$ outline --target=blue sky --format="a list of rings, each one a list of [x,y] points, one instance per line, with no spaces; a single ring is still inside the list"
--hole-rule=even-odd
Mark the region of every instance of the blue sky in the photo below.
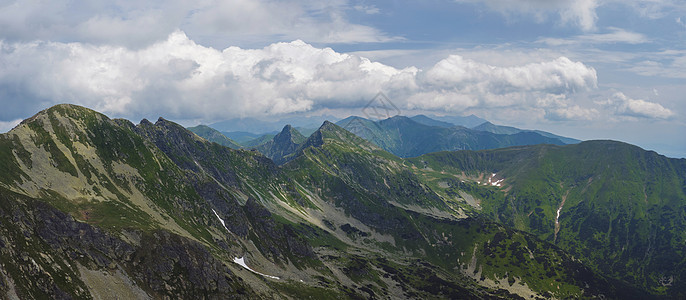
[[[381,90],[404,114],[477,115],[498,124],[544,130],[581,139],[611,139],[624,141],[673,157],[686,157],[686,2],[674,0],[563,0],[343,1],[180,1],[88,1],[54,0],[46,3],[38,1],[4,1],[0,3],[0,105],[0,132],[10,129],[20,120],[57,103],[77,103],[113,116],[136,120],[161,116],[187,125],[206,124],[236,117],[254,117],[272,120],[296,116],[332,115],[338,117],[361,114],[361,109]]]

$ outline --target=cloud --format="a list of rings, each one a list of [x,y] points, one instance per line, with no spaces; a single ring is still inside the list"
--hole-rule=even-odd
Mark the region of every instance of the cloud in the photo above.
[[[645,35],[638,33],[627,31],[623,29],[614,27],[609,27],[610,32],[606,33],[592,34],[580,35],[570,39],[550,38],[539,39],[538,42],[547,44],[551,46],[557,46],[581,44],[604,44],[615,43],[638,44],[646,43],[650,41]]]
[[[214,0],[190,12],[190,16],[185,20],[190,24],[180,27],[191,35],[209,35],[222,36],[233,43],[251,41],[257,38],[270,37],[269,41],[303,39],[309,42],[328,43],[386,42],[401,39],[397,37],[391,37],[375,28],[369,26],[351,23],[347,20],[345,11],[349,9],[347,1],[266,1],[244,0],[224,1]],[[369,13],[375,12],[375,7],[359,7]]]
[[[373,5],[368,5],[370,6],[364,5],[356,5],[352,7],[357,11],[370,15],[372,15],[380,13],[380,9]]]
[[[664,107],[658,103],[648,101],[640,99],[632,99],[620,92],[616,92],[611,97],[604,101],[599,102],[597,103],[609,108],[619,115],[642,118],[655,119],[668,119],[676,115],[671,110]]]
[[[318,48],[299,40],[286,43],[275,43],[263,48],[249,49],[234,47],[219,50],[197,44],[180,31],[175,31],[165,40],[141,49],[129,49],[124,47],[78,43],[39,42],[19,43],[0,42],[0,93],[6,101],[23,101],[21,107],[38,108],[64,102],[80,104],[116,116],[132,118],[163,116],[174,119],[193,119],[209,121],[248,116],[259,117],[333,109],[357,110],[367,104],[373,96],[382,90],[400,110],[420,110],[450,112],[462,112],[469,109],[501,111],[534,109],[552,120],[569,119],[585,119],[593,116],[593,111],[571,102],[567,96],[597,88],[597,77],[595,69],[563,57],[540,62],[503,66],[490,65],[453,54],[424,70],[413,67],[399,69],[355,55],[336,52],[329,48]],[[24,111],[2,111],[0,119],[8,120],[26,116]]]
[[[547,1],[533,0],[456,0],[457,2],[476,3],[483,3],[491,9],[506,15],[519,14],[533,15],[539,22],[543,21],[552,13],[557,14],[561,23],[574,25],[585,31],[590,31],[595,29],[595,25],[597,18],[596,9],[599,5],[598,0],[549,0]]]
[[[222,51],[198,45],[188,38],[183,32],[177,31],[169,36],[167,40],[139,50],[132,50],[121,47],[71,43],[44,42],[16,43],[0,42],[0,86],[0,92],[14,90],[13,99],[25,101],[25,105],[67,102],[78,103],[104,112],[127,115],[136,112],[162,114],[175,117],[202,118],[219,118],[246,115],[270,115],[311,110],[317,105],[344,106],[360,105],[382,88],[401,89],[411,86],[416,69],[410,68],[400,70],[351,55],[337,53],[329,48],[319,49],[300,41],[273,44],[262,49],[245,49],[230,47]]]
[[[424,79],[428,84],[442,88],[480,90],[501,94],[518,91],[537,91],[557,94],[593,88],[597,86],[597,76],[594,69],[586,66],[579,62],[573,62],[564,56],[548,62],[534,63],[512,67],[500,67],[484,64],[455,55],[449,57],[439,62],[426,72]]]
[[[680,50],[668,50],[666,51],[656,52],[646,57],[640,57],[645,60],[637,60],[631,63],[631,65],[625,68],[624,71],[629,71],[644,76],[652,77],[673,78],[681,79],[686,78],[686,51]]]
[[[583,108],[577,105],[572,105],[574,106],[555,108],[546,111],[546,118],[552,120],[556,120],[560,121],[567,120],[592,120],[596,118],[599,114],[598,110],[591,108],[592,109]]]
[[[681,25],[682,27],[686,28],[686,23],[683,21],[682,21],[681,17],[677,17],[675,20],[677,24]]]
[[[86,3],[70,0],[56,0],[47,2],[33,1],[20,1],[16,0],[4,5],[0,11],[0,36],[9,41],[25,41],[42,40],[67,42],[78,41],[83,41],[91,43],[108,43],[138,47],[162,40],[181,23],[185,15],[184,8],[188,6],[181,1],[136,1],[128,0],[113,2],[90,1]]]
[[[651,19],[659,19],[670,15],[686,13],[686,3],[681,0],[548,0],[544,1],[540,0],[455,0],[456,2],[469,3],[479,3],[487,6],[490,10],[498,12],[509,17],[520,15],[533,16],[534,20],[542,22],[552,17],[550,16],[555,14],[561,24],[575,26],[586,32],[595,30],[598,19],[597,10],[602,7],[611,7],[615,9],[619,6],[624,6],[629,8],[641,17]]]
[[[111,2],[91,1],[87,3],[71,0],[53,0],[48,2],[30,1],[11,1],[0,8],[0,37],[10,42],[39,40],[61,42],[83,42],[93,44],[121,45],[131,48],[142,48],[166,39],[169,34],[180,29],[192,37],[214,45],[266,44],[278,40],[304,39],[310,42],[333,43],[384,42],[398,40],[373,27],[352,23],[347,18],[346,11],[352,9],[346,1],[307,1],[233,0],[229,1],[215,0],[199,1],[177,0],[163,1],[159,0],[147,1],[124,0]],[[360,7],[367,13],[379,12],[374,6]]]
[[[651,19],[659,19],[673,13],[686,13],[686,3],[681,0],[610,0],[607,2],[614,2],[629,6],[636,11],[642,16]]]

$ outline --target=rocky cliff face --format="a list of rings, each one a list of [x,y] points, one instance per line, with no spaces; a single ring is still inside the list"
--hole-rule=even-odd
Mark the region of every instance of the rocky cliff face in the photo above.
[[[264,144],[260,145],[256,149],[266,156],[272,159],[277,164],[282,164],[291,159],[291,156],[305,140],[305,137],[290,125],[286,125],[280,133],[276,135],[273,139]]]
[[[228,295],[240,290],[249,294],[249,288],[236,285],[232,272],[215,259],[209,249],[221,249],[227,261],[246,252],[244,242],[249,242],[260,257],[287,263],[286,252],[291,257],[312,255],[309,246],[286,229],[289,225],[276,222],[257,208],[243,208],[236,197],[241,190],[240,171],[259,177],[258,168],[269,175],[276,168],[271,161],[257,154],[244,151],[237,152],[199,139],[178,125],[162,120],[155,125],[144,121],[139,127],[123,120],[112,120],[81,107],[61,105],[42,112],[2,137],[4,163],[10,176],[4,177],[1,186],[3,193],[39,205],[37,211],[30,207],[12,213],[31,216],[25,228],[15,228],[6,232],[36,232],[36,237],[29,238],[36,243],[47,243],[50,247],[49,253],[58,253],[66,261],[83,259],[82,265],[88,270],[91,265],[101,275],[100,268],[121,269],[125,281],[140,285],[148,295]],[[37,290],[58,297],[64,288],[46,281],[41,287],[19,285],[22,294]],[[19,274],[7,272],[7,287],[16,286],[10,284],[16,276],[34,276],[23,271]],[[251,238],[263,244],[271,244],[263,254],[254,248]],[[88,277],[73,265],[71,278]],[[243,165],[258,165],[251,170],[233,171],[241,168],[237,160]],[[90,281],[83,279],[80,288],[93,287]],[[67,295],[78,296],[79,290],[66,290]],[[273,241],[261,236],[269,234],[280,239]],[[258,218],[253,222],[250,213],[256,213]],[[218,164],[211,159],[221,159],[224,165]],[[10,206],[11,199],[5,198]]]
[[[0,287],[9,297],[28,298],[46,298],[66,299],[77,297],[127,295],[137,298],[194,298],[198,297],[223,299],[243,296],[247,298],[258,295],[235,274],[209,252],[206,247],[195,241],[161,230],[145,232],[134,229],[125,229],[122,236],[118,236],[92,225],[77,221],[71,216],[41,201],[6,192],[1,194],[0,221],[3,225],[0,234],[3,283]]]

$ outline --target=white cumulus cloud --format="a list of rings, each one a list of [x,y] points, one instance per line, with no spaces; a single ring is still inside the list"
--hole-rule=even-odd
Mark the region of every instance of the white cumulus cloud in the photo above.
[[[263,48],[251,49],[232,47],[220,50],[196,44],[181,31],[175,31],[165,40],[140,49],[79,43],[40,42],[16,43],[0,42],[0,93],[5,101],[22,101],[22,107],[41,108],[58,103],[76,103],[117,116],[133,118],[143,116],[163,116],[174,119],[192,119],[209,121],[248,116],[259,117],[333,109],[358,110],[380,91],[384,91],[399,109],[460,113],[470,109],[498,111],[517,110],[536,110],[538,115],[552,120],[569,119],[587,119],[596,115],[594,110],[573,102],[566,96],[597,88],[597,75],[593,68],[564,57],[539,62],[504,66],[491,65],[452,54],[424,71],[415,67],[399,69],[355,55],[336,52],[330,48],[318,48],[299,40],[286,43],[275,43]],[[12,120],[29,112],[0,111],[0,120]]]
[[[634,117],[654,119],[669,119],[676,114],[670,110],[657,103],[639,99],[633,99],[620,92],[616,92],[611,97],[604,101],[598,103],[605,106],[615,111],[619,115]]]
[[[338,53],[329,48],[319,49],[300,41],[273,44],[262,49],[244,49],[232,46],[222,51],[196,44],[182,32],[176,31],[166,40],[137,51],[113,46],[100,46],[78,43],[34,42],[30,43],[0,43],[0,64],[6,67],[0,70],[0,85],[17,92],[15,101],[42,102],[46,101],[79,103],[102,111],[123,114],[135,112],[156,112],[169,115],[203,118],[215,118],[248,115],[270,115],[311,110],[315,105],[344,106],[359,105],[382,88],[411,88],[416,68],[399,70],[356,56]]]
[[[580,62],[574,62],[565,57],[560,57],[552,61],[537,63],[532,63],[520,66],[508,67],[493,66],[466,59],[458,55],[452,55],[445,59],[440,61],[426,72],[425,79],[427,83],[443,88],[454,88],[477,89],[499,93],[504,93],[518,91],[539,91],[555,93],[571,92],[595,87],[597,83],[596,71]]]

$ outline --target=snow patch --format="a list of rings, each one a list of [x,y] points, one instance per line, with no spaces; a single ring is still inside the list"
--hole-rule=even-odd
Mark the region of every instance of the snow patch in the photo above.
[[[276,276],[267,275],[256,271],[247,266],[247,265],[245,262],[244,257],[239,257],[241,258],[235,257],[234,259],[234,263],[236,263],[240,265],[246,269],[256,274],[273,279],[279,280],[280,278]]]
[[[224,228],[230,233],[232,232],[226,227],[225,222],[218,214],[213,208],[212,210],[217,218],[218,218]]]
[[[488,183],[483,184],[486,185],[488,185],[500,187],[503,185],[501,183],[505,180],[503,179],[494,180],[497,175],[496,173],[492,173],[492,174],[488,179]]]

